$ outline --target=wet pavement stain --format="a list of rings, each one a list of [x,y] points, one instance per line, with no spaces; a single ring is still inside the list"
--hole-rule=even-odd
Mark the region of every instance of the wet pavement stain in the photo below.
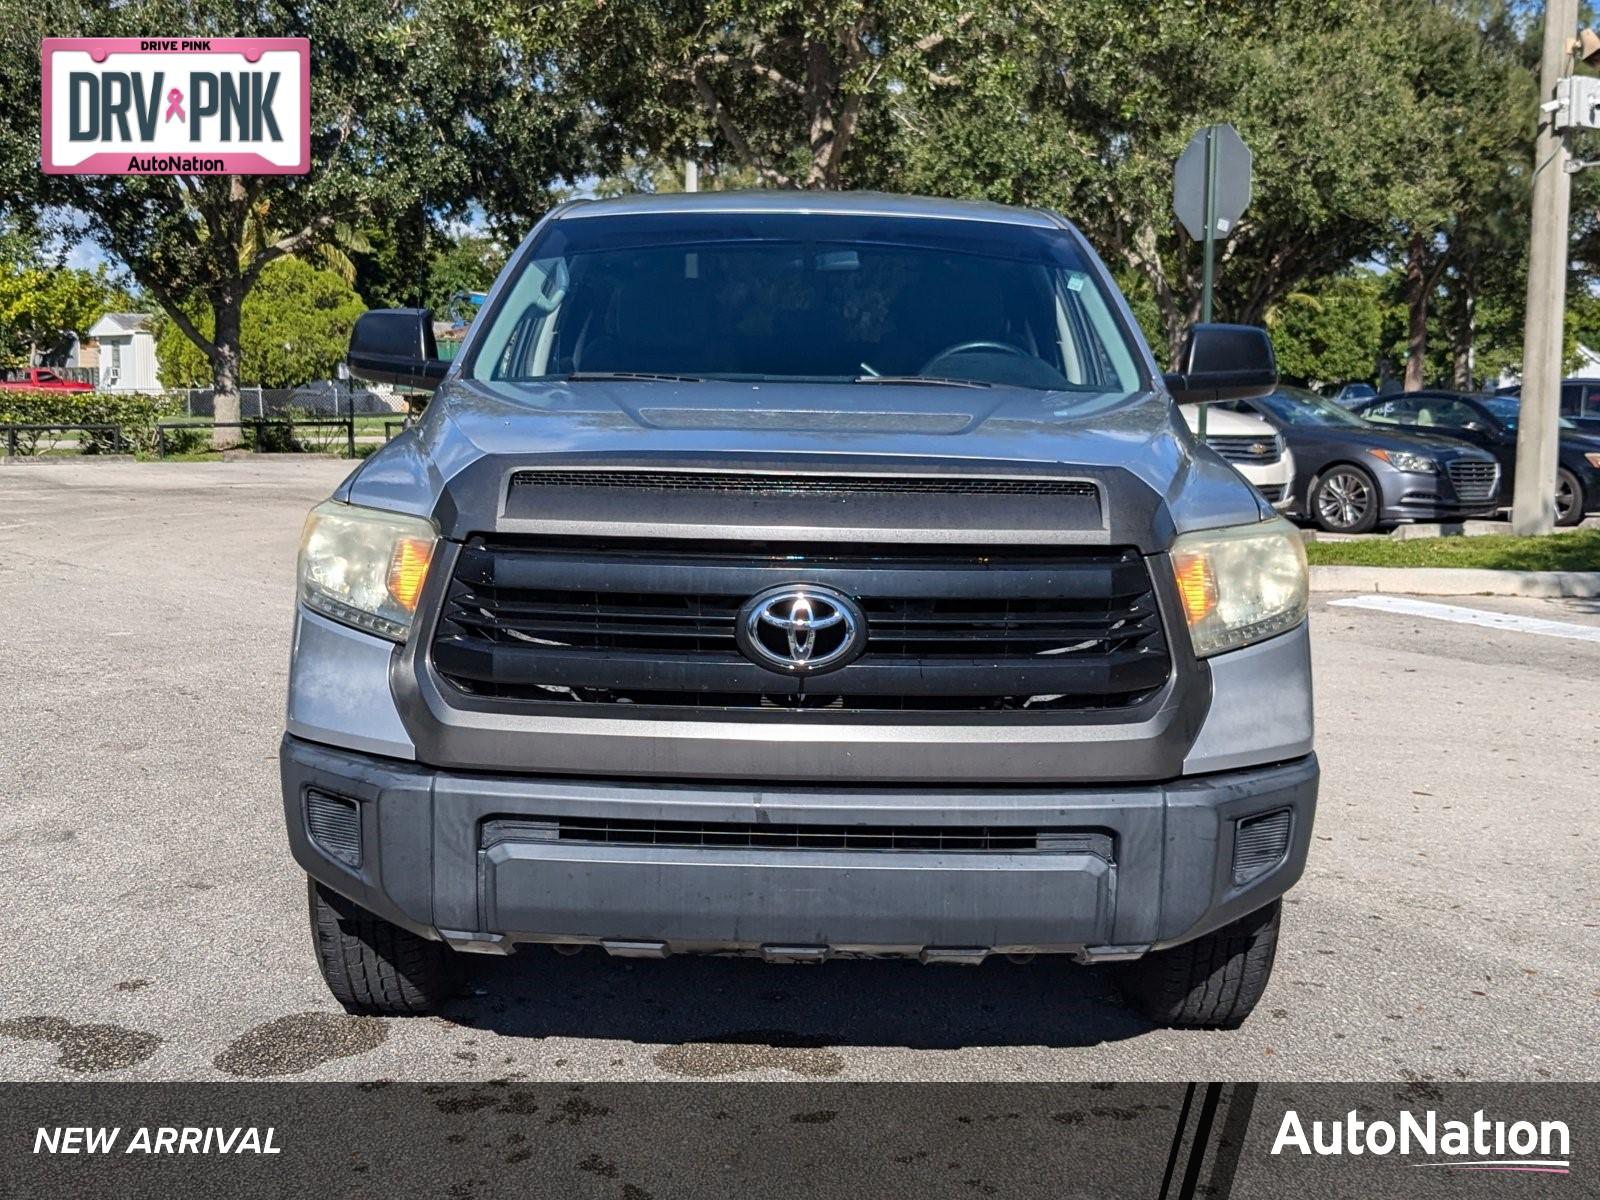
[[[75,839],[77,835],[76,831],[65,826],[50,824],[35,824],[14,829],[8,832],[0,833],[0,847],[32,847],[63,844]]]
[[[552,1113],[547,1119],[547,1123],[552,1125],[562,1123],[571,1126],[581,1125],[591,1120],[608,1116],[611,1111],[609,1107],[593,1103],[574,1093],[553,1108]],[[580,1089],[574,1088],[575,1093]]]
[[[366,1053],[380,1045],[387,1037],[388,1027],[378,1018],[314,1012],[287,1015],[254,1027],[237,1038],[212,1060],[216,1069],[239,1077],[262,1078],[303,1073],[332,1060]]]
[[[676,1075],[701,1078],[748,1071],[779,1069],[800,1075],[816,1077],[838,1075],[845,1067],[842,1055],[825,1048],[841,1039],[803,1037],[783,1031],[755,1030],[670,1047],[657,1053],[653,1060],[660,1070]]]
[[[115,990],[122,992],[135,992],[151,985],[151,980],[144,978],[134,978],[118,982],[115,986]]]
[[[838,1112],[831,1110],[820,1110],[813,1112],[792,1113],[789,1121],[799,1124],[827,1124],[836,1118]]]
[[[75,1072],[93,1073],[123,1069],[147,1060],[162,1043],[157,1035],[108,1024],[76,1024],[61,1017],[35,1015],[0,1021],[0,1035],[24,1040],[54,1043],[59,1048],[58,1065]]]

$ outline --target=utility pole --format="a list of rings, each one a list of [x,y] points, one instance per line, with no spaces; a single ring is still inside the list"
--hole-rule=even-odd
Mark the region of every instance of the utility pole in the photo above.
[[[1214,266],[1217,211],[1217,162],[1216,125],[1205,128],[1204,159],[1205,176],[1202,299],[1202,323],[1211,323],[1213,319]],[[1200,413],[1203,421],[1204,407]]]
[[[1554,529],[1560,387],[1564,345],[1564,313],[1569,235],[1570,177],[1563,111],[1548,104],[1542,110],[1536,141],[1522,382],[1512,517],[1513,532],[1520,535],[1548,534]],[[1561,78],[1571,73],[1579,0],[1547,0],[1541,59],[1540,92],[1544,101],[1554,101]]]
[[[685,185],[684,190],[691,193],[699,191],[699,169],[697,159],[687,157],[684,161],[684,175]]]

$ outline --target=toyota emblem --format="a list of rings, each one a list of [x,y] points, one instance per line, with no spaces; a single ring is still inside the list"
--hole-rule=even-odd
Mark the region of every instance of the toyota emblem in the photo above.
[[[858,657],[866,641],[866,618],[854,601],[840,592],[816,585],[794,584],[770,589],[752,598],[740,609],[735,636],[740,650],[755,663],[770,670],[792,675],[815,674],[839,668]]]

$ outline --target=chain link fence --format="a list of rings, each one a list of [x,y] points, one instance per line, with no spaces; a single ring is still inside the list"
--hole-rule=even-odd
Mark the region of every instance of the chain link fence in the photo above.
[[[209,452],[217,426],[213,388],[192,388],[153,393],[116,392],[54,393],[0,392],[0,458],[136,453],[159,457]],[[244,449],[272,453],[295,452],[332,453],[353,456],[369,453],[411,425],[427,396],[342,380],[322,380],[291,388],[242,387],[239,419],[222,425]]]
[[[402,416],[409,411],[406,397],[392,390],[375,388],[353,382],[328,380],[309,383],[293,388],[241,387],[240,419],[260,419],[296,415],[320,417],[378,416]],[[182,397],[185,417],[215,419],[214,388],[175,389],[172,394]]]

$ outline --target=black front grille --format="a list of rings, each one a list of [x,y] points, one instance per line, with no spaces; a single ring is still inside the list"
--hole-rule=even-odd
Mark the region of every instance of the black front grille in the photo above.
[[[1274,435],[1264,434],[1260,436],[1221,435],[1208,435],[1205,440],[1207,445],[1227,461],[1242,464],[1269,465],[1277,463],[1282,458],[1282,443]]]
[[[1088,853],[1112,861],[1113,836],[1098,830],[1026,826],[871,825],[632,820],[600,817],[490,819],[484,823],[480,843],[484,849],[506,842],[536,840],[611,845],[771,850],[1002,853]]]
[[[732,495],[848,495],[911,494],[1098,497],[1098,488],[1092,481],[1023,477],[897,477],[877,475],[822,475],[698,471],[660,471],[584,469],[519,470],[511,478],[512,488],[613,488],[662,492],[711,492]]]
[[[473,537],[460,553],[432,647],[434,667],[456,690],[484,700],[606,707],[616,714],[638,706],[799,714],[908,711],[1105,710],[1137,705],[1162,687],[1169,673],[1168,651],[1147,565],[1133,549],[880,547],[674,541],[537,539]],[[784,675],[760,666],[742,654],[735,639],[736,615],[749,598],[777,585],[820,584],[853,597],[867,620],[865,652],[841,669],[808,677]]]
[[[1499,473],[1498,464],[1492,461],[1465,459],[1458,459],[1448,463],[1447,472],[1459,499],[1466,501],[1485,501],[1494,497],[1497,489]]]
[[[1286,485],[1280,484],[1276,485],[1258,485],[1257,490],[1261,495],[1265,499],[1270,503],[1276,504],[1283,500],[1287,490]]]

